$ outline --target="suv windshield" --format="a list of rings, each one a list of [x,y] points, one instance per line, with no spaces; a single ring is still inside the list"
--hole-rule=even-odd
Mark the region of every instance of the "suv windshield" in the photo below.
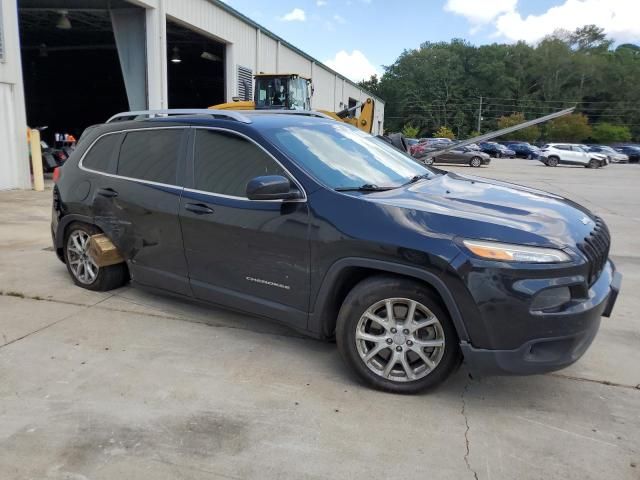
[[[358,187],[364,185],[383,187],[399,187],[417,176],[427,176],[433,172],[418,163],[384,141],[374,137],[346,124],[333,122],[322,124],[305,124],[280,128],[267,129],[263,133],[278,147],[297,162],[300,166],[328,187],[333,188]]]

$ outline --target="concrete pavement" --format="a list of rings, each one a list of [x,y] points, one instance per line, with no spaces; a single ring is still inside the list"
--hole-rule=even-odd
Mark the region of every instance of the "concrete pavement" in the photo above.
[[[638,319],[640,276],[637,232],[640,226],[636,197],[640,165],[613,165],[597,171],[578,168],[546,168],[528,160],[496,160],[487,168],[452,167],[457,171],[499,178],[553,191],[585,204],[606,219],[613,233],[612,255],[626,278],[613,318],[603,320],[601,331],[585,357],[568,369],[550,375],[469,379],[464,367],[435,392],[418,396],[399,396],[373,391],[359,384],[341,362],[334,345],[308,339],[265,320],[158,296],[129,287],[106,293],[90,292],[73,286],[64,267],[50,250],[49,213],[51,192],[0,192],[0,479],[222,478],[342,478],[535,479],[540,478],[597,479],[640,479],[640,323]]]

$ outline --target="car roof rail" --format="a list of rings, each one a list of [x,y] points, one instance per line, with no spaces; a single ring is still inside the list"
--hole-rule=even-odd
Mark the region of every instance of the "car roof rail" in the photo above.
[[[212,109],[165,109],[161,110],[146,110],[122,112],[116,114],[109,118],[105,123],[110,123],[117,120],[130,120],[137,119],[137,117],[149,118],[153,118],[161,116],[184,115],[210,115],[217,118],[223,118],[235,120],[244,123],[252,123],[250,118],[236,111]]]
[[[312,110],[297,110],[275,109],[264,109],[260,110],[248,110],[244,112],[254,114],[271,114],[290,115],[309,116],[328,119],[335,120],[334,118],[324,113],[318,111]]]

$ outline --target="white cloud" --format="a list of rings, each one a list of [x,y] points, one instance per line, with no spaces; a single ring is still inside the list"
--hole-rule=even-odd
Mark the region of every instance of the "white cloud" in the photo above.
[[[562,4],[551,8],[541,15],[530,15],[525,18],[516,10],[500,15],[496,20],[496,35],[513,41],[522,40],[533,43],[558,29],[563,29],[571,31],[588,24],[594,24],[604,29],[607,35],[619,42],[635,42],[640,41],[640,1],[634,0],[565,0]]]
[[[294,8],[294,9],[284,15],[284,16],[280,17],[280,20],[285,21],[300,21],[304,22],[306,20],[306,16],[305,11],[299,8]]]
[[[445,10],[465,17],[474,25],[485,24],[490,22],[500,15],[514,11],[518,0],[448,0],[444,7]]]
[[[317,6],[320,7],[328,5],[326,0],[317,0],[316,3]]]
[[[354,50],[350,53],[344,50],[338,52],[334,58],[325,61],[326,65],[355,82],[365,79],[369,79],[371,75],[377,74],[380,77],[380,71],[373,65],[369,61],[362,52],[358,50]]]
[[[337,23],[341,24],[345,24],[346,22],[345,18],[337,14],[333,16],[333,18]]]

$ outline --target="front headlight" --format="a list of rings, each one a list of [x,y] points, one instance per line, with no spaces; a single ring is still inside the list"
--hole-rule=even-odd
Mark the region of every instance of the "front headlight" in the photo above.
[[[539,263],[554,263],[567,262],[571,260],[570,256],[564,252],[560,250],[550,248],[534,247],[494,242],[490,241],[470,240],[463,240],[463,244],[473,253],[477,256],[485,259],[516,262]]]

